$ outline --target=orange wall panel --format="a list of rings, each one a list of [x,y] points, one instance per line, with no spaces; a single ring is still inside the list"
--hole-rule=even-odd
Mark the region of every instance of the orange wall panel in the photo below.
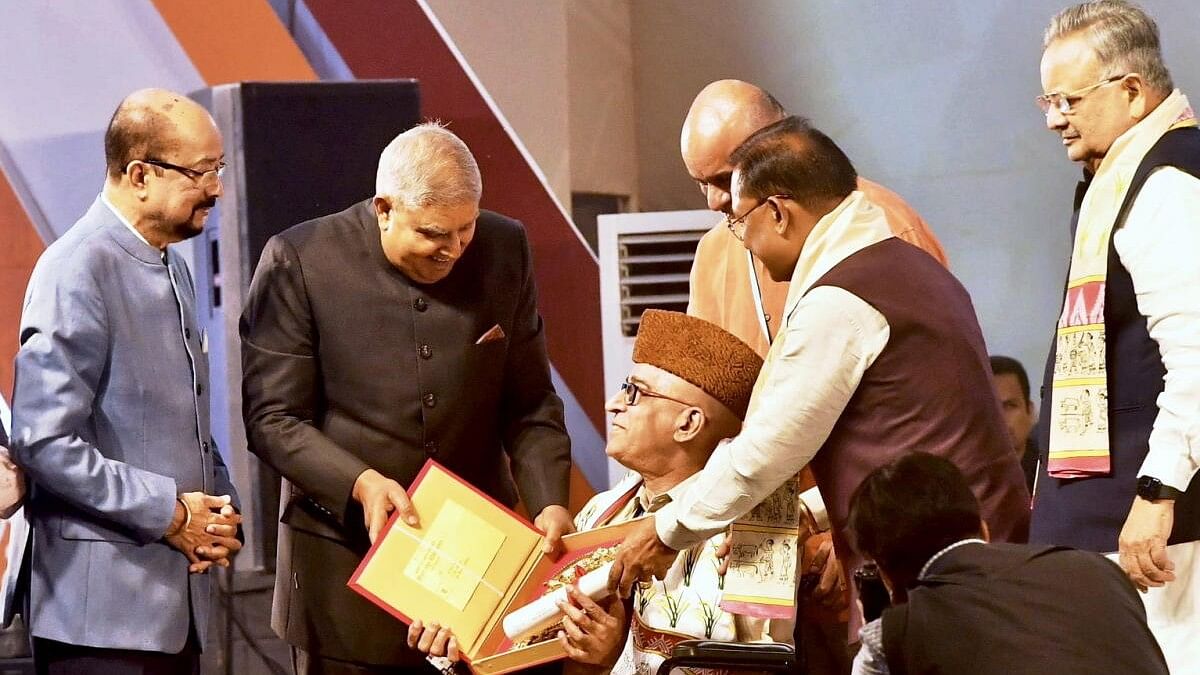
[[[204,80],[211,86],[242,81],[312,81],[318,78],[301,51],[266,0],[206,0],[202,2],[187,0],[152,0],[153,4],[170,28]]]
[[[11,401],[13,381],[13,362],[18,348],[18,331],[24,293],[34,266],[45,246],[22,207],[6,177],[0,172],[0,391],[7,400]]]

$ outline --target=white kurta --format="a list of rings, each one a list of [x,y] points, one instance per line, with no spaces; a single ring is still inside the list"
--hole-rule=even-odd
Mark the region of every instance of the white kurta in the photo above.
[[[770,641],[768,621],[728,613],[719,607],[722,591],[722,580],[717,571],[719,562],[714,552],[724,537],[723,533],[680,552],[664,580],[656,580],[647,587],[638,587],[634,597],[634,625],[626,639],[625,647],[611,671],[616,675],[653,675],[668,653],[672,638],[749,642]],[[675,486],[664,495],[652,496],[642,487],[638,489],[636,496],[604,522],[599,522],[613,504],[641,482],[641,476],[631,472],[612,489],[594,496],[575,518],[576,528],[581,531],[628,520],[643,512],[653,512],[686,490],[697,474]]]

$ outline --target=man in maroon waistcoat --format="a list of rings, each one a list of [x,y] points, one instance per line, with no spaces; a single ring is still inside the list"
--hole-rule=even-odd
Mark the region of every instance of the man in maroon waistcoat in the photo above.
[[[634,581],[660,573],[676,551],[718,531],[740,517],[810,462],[830,515],[837,553],[852,571],[862,560],[847,546],[846,527],[850,494],[868,472],[907,451],[920,450],[947,458],[959,466],[982,505],[982,513],[997,541],[1025,541],[1028,527],[1028,492],[991,387],[990,364],[970,298],[959,282],[930,255],[892,235],[883,212],[856,189],[856,174],[850,161],[831,139],[793,115],[755,133],[734,154],[734,208],[726,223],[777,281],[791,280],[782,326],[769,352],[741,434],[718,448],[687,495],[656,513],[654,521],[626,541],[610,582],[625,594]]]

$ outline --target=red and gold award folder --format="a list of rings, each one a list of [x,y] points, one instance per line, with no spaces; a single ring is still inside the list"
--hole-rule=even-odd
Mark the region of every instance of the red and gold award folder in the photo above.
[[[501,628],[504,616],[611,559],[632,522],[570,535],[563,538],[565,552],[557,561],[542,553],[543,533],[509,510],[430,459],[408,490],[420,520],[418,528],[409,526],[393,515],[347,585],[405,623],[418,619],[451,627],[464,660],[474,672],[486,675],[505,673],[565,657],[552,628],[539,635],[510,641]],[[404,639],[404,632],[397,630],[397,639]]]

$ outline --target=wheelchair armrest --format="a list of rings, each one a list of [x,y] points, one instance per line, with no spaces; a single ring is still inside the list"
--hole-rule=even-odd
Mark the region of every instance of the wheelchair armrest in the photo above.
[[[777,672],[795,672],[797,665],[794,648],[790,645],[779,643],[745,643],[704,640],[687,640],[676,645],[670,657],[663,662],[658,671],[658,675],[669,675],[672,668],[718,668],[730,670],[747,670]]]

